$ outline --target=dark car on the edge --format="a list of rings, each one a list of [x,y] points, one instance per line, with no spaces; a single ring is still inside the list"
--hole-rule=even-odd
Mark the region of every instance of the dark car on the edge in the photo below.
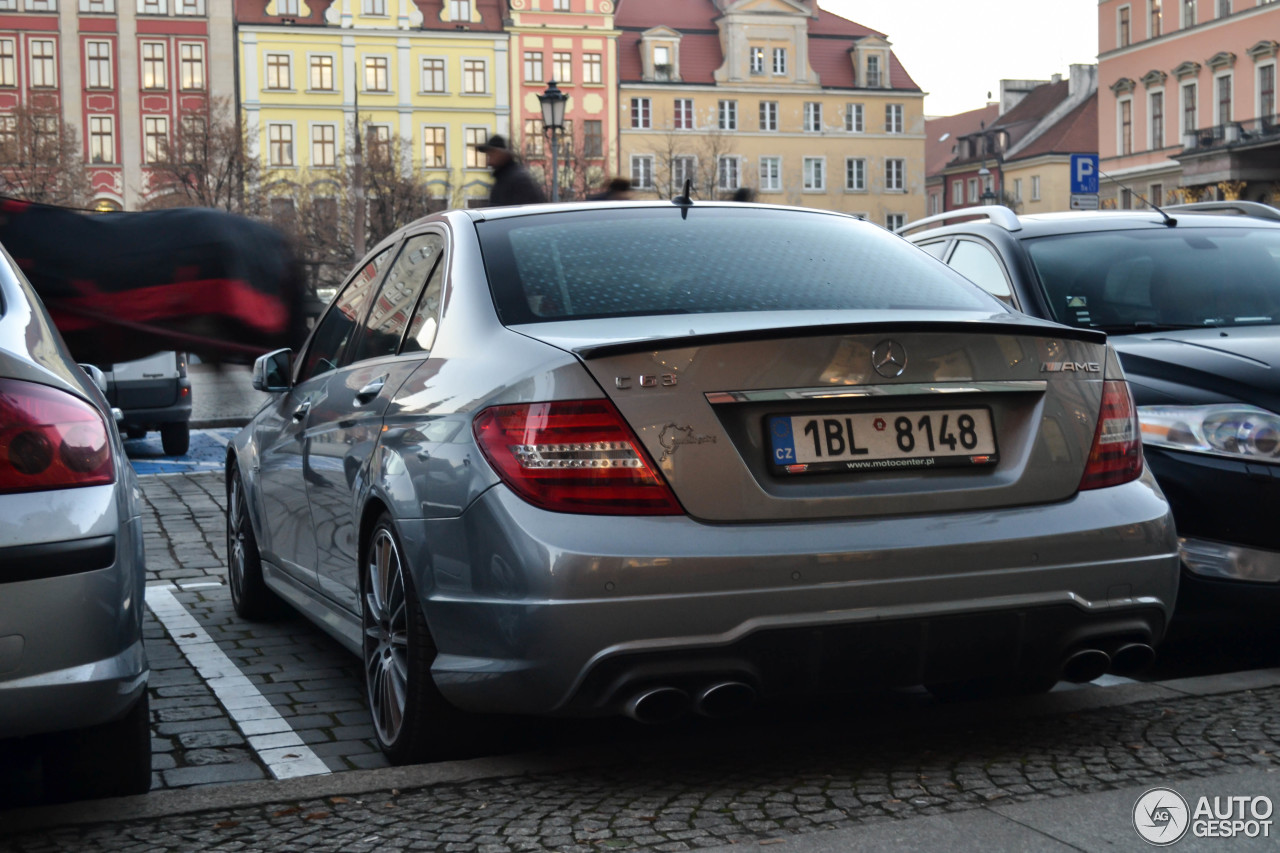
[[[1145,454],[1173,509],[1184,567],[1178,612],[1200,612],[1275,602],[1280,594],[1280,525],[1275,522],[1280,500],[1280,210],[1255,203],[1205,203],[1164,209],[1017,216],[1006,207],[968,208],[924,219],[899,229],[905,237],[1018,310],[1075,327],[1105,331],[1117,351],[1138,407]],[[1093,370],[1092,365],[1047,362],[1041,370]]]

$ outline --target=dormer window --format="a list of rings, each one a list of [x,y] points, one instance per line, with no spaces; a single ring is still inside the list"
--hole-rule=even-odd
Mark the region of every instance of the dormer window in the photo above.
[[[750,50],[750,72],[753,74],[763,74],[765,70],[765,51],[763,47],[752,47]]]
[[[471,21],[471,0],[450,0],[450,21],[460,22]]]
[[[882,83],[881,61],[879,56],[873,55],[867,57],[866,64],[866,87],[871,88],[877,88],[881,87]]]
[[[666,81],[671,79],[672,66],[670,46],[654,46],[653,55],[654,79],[660,81]]]
[[[787,52],[785,48],[774,48],[772,52],[772,73],[777,76],[787,75]]]

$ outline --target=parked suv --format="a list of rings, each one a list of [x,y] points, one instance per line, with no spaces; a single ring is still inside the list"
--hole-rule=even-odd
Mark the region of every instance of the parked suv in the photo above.
[[[120,428],[131,439],[143,438],[149,431],[159,430],[165,455],[183,456],[189,449],[189,425],[192,409],[192,395],[185,354],[167,350],[139,360],[101,366],[108,380],[107,397],[111,404],[123,412]]]
[[[1280,529],[1274,522],[1274,508],[1280,504],[1280,210],[1256,203],[1218,202],[1145,210],[1017,216],[1006,207],[968,208],[906,224],[899,232],[1012,307],[1077,328],[1105,331],[1119,355],[1137,405],[1146,459],[1171,503],[1179,533],[1183,570],[1179,610],[1254,602],[1265,589],[1280,592]],[[1044,369],[1079,371],[1091,368],[1065,360],[1047,364]]]

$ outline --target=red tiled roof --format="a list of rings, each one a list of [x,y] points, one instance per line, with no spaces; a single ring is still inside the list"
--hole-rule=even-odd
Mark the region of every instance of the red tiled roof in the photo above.
[[[990,123],[998,119],[999,105],[994,103],[981,108],[950,116],[926,119],[925,125],[926,141],[926,176],[932,176],[941,172],[954,155],[953,148],[958,138],[980,130],[982,122]]]
[[[714,82],[714,73],[724,62],[716,21],[721,15],[711,0],[620,0],[614,24],[624,32],[619,39],[619,71],[622,82],[641,82],[643,75],[639,47],[641,31],[665,25],[682,33],[680,48],[680,75],[683,83],[709,84]],[[819,8],[817,19],[809,22],[809,59],[823,86],[829,88],[853,88],[855,84],[851,51],[856,40],[867,37],[884,37],[883,34]],[[920,90],[895,55],[890,53],[890,86],[895,89]]]
[[[1017,155],[1016,161],[1047,154],[1096,153],[1098,149],[1098,98],[1096,92],[1065,116]]]

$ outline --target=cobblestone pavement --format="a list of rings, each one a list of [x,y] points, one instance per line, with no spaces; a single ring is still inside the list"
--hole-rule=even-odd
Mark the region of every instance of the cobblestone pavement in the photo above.
[[[238,850],[311,851],[438,850],[450,853],[629,850],[677,851],[1006,804],[1187,779],[1280,764],[1280,687],[1232,694],[1160,700],[1068,715],[949,724],[945,712],[897,723],[882,718],[874,730],[835,725],[755,729],[750,740],[731,752],[715,742],[690,742],[615,768],[455,784],[356,796],[273,803],[136,822],[64,829],[12,838],[7,848],[18,853],[113,850],[118,851]]]

